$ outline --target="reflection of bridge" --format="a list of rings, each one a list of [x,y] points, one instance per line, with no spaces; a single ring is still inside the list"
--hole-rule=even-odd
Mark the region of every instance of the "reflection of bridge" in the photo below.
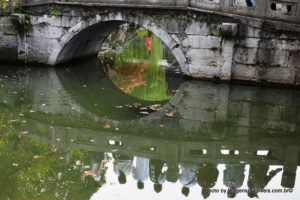
[[[35,70],[16,76],[9,75],[1,81],[4,86],[0,93],[5,108],[1,108],[1,114],[6,112],[13,113],[23,113],[27,122],[20,127],[20,131],[28,130],[32,139],[60,146],[66,150],[73,148],[85,149],[92,151],[118,152],[133,156],[140,156],[160,159],[170,163],[194,162],[201,163],[241,163],[275,165],[284,165],[285,169],[283,184],[288,185],[294,178],[296,167],[299,162],[299,124],[300,94],[298,90],[286,90],[275,88],[261,88],[235,85],[217,84],[205,82],[186,82],[182,84],[176,94],[161,110],[143,118],[126,121],[122,120],[105,118],[101,113],[93,107],[95,102],[81,96],[98,95],[94,97],[103,108],[114,106],[104,93],[97,93],[103,86],[109,87],[109,80],[105,81],[105,77],[101,76],[101,70],[97,71],[90,73],[88,63],[86,69],[77,71],[76,67],[68,70],[62,69]],[[115,87],[110,87],[110,94],[117,99],[122,97]],[[174,117],[166,117],[164,109],[174,113]],[[111,129],[104,129],[103,124],[111,124]],[[81,86],[87,84],[88,91]],[[25,91],[23,85],[29,83]],[[24,101],[20,101],[20,97],[24,97]],[[98,87],[93,88],[93,84]],[[34,112],[29,112],[31,108]],[[28,108],[29,103],[32,107]]]
[[[54,127],[49,135],[43,136],[31,133],[30,138],[55,145],[65,152],[71,149],[79,149],[98,152],[109,152],[123,154],[132,157],[136,156],[162,160],[169,164],[190,163],[199,164],[203,163],[216,164],[228,164],[241,163],[253,165],[284,165],[284,170],[282,182],[282,186],[287,187],[293,187],[295,179],[297,166],[299,165],[300,142],[299,138],[295,138],[285,137],[281,138],[275,137],[274,138],[256,137],[254,141],[247,137],[231,137],[221,140],[205,139],[201,140],[201,136],[199,136],[198,141],[182,141],[162,139],[157,139],[149,137],[134,136],[102,131],[93,131],[85,129],[68,129],[60,127]],[[47,125],[37,123],[39,129]],[[34,132],[35,127],[29,127]]]
[[[160,38],[171,50],[178,61],[184,74],[195,77],[219,78],[226,80],[236,79],[273,82],[293,84],[299,84],[299,71],[297,67],[300,49],[299,44],[299,24],[300,20],[298,2],[294,0],[277,1],[265,0],[256,1],[255,7],[248,7],[243,0],[165,0],[155,1],[149,0],[123,1],[121,5],[118,0],[110,1],[105,0],[59,1],[43,0],[29,1],[25,0],[26,20],[24,15],[14,15],[11,25],[9,19],[5,20],[6,29],[1,29],[1,36],[4,40],[0,44],[5,59],[20,60],[32,62],[46,63],[52,65],[66,62],[73,59],[96,54],[107,36],[121,24],[125,22],[132,22],[150,30]]]

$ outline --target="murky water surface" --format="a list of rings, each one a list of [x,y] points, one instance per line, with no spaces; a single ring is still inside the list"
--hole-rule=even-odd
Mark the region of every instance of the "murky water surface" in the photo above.
[[[55,68],[45,68],[0,64],[0,200],[38,199],[43,200],[61,199],[80,200],[90,199],[94,200],[103,199],[117,200],[140,199],[154,200],[159,199],[224,199],[228,198],[243,199],[257,198],[262,199],[283,199],[296,200],[300,195],[300,176],[296,173],[299,163],[300,139],[300,90],[224,84],[196,81],[184,81],[171,57],[164,52],[163,46],[152,37],[153,48],[140,49],[138,43],[119,54],[104,53],[98,56],[102,59],[91,59]],[[141,54],[133,58],[132,54]]]

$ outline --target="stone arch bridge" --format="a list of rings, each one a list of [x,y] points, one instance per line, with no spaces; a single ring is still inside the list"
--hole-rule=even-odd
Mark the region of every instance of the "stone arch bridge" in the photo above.
[[[103,41],[116,27],[125,22],[132,22],[147,28],[159,37],[171,50],[181,67],[182,73],[189,76],[203,78],[215,78],[225,80],[238,80],[265,81],[288,84],[300,84],[299,60],[300,54],[300,22],[299,1],[295,0],[278,1],[272,0],[256,1],[255,5],[248,5],[242,0],[124,0],[120,1],[116,0],[109,1],[105,0],[83,0],[79,1],[67,0],[54,1],[50,0],[18,0],[26,14],[11,13],[10,16],[2,17],[0,23],[0,37],[0,59],[55,65],[75,59],[96,54],[99,50]]]

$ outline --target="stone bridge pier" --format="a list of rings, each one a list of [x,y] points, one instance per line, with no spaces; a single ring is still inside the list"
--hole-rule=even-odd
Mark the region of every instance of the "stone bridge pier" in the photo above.
[[[161,0],[127,1],[83,0],[79,2],[67,1],[48,1],[42,0],[28,1],[23,2],[27,14],[13,14],[9,16],[0,18],[0,50],[0,59],[54,65],[95,54],[99,51],[103,42],[110,33],[123,23],[135,23],[153,32],[169,47],[180,65],[183,74],[197,78],[214,78],[224,80],[244,80],[261,82],[262,81],[293,85],[300,84],[300,68],[299,64],[300,52],[300,17],[296,11],[299,7],[297,2],[290,0],[277,3],[267,0],[258,1],[254,7],[249,7],[241,0]]]

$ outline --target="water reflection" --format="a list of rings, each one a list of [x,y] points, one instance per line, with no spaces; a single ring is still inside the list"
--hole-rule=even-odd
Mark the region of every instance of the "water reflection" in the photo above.
[[[257,196],[261,199],[277,198],[296,199],[299,194],[299,179],[296,174],[299,163],[299,150],[300,94],[299,90],[236,85],[216,84],[207,82],[191,81],[183,82],[169,101],[150,101],[140,100],[123,92],[115,87],[99,67],[96,60],[94,64],[86,64],[84,68],[66,66],[58,69],[22,68],[14,68],[10,66],[2,66],[0,74],[0,172],[0,199],[129,199],[131,194],[148,199],[179,199],[183,198],[194,199],[204,198],[213,199],[235,198],[240,199],[254,198]],[[146,116],[140,114],[140,107],[162,104],[160,108]],[[133,103],[142,104],[135,108]]]
[[[179,67],[175,67],[172,63],[176,60],[173,56],[168,56],[171,54],[169,49],[165,46],[159,38],[146,29],[139,28],[132,33],[136,36],[128,42],[129,44],[124,48],[122,52],[117,52],[117,49],[122,47],[114,47],[108,52],[98,54],[105,68],[105,71],[114,84],[124,92],[137,98],[149,101],[160,101],[169,99],[171,95],[171,91],[168,87],[168,83],[166,81],[166,70],[161,67],[167,68],[168,71],[179,71]]]

